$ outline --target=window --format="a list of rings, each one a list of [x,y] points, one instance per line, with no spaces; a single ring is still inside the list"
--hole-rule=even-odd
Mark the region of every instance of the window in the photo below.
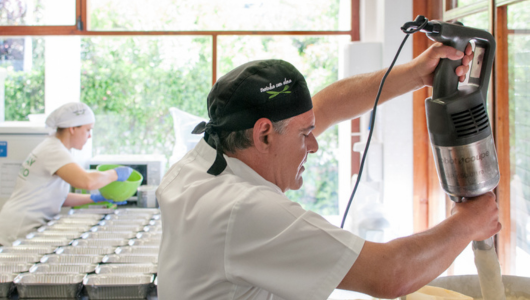
[[[510,176],[511,216],[516,225],[516,241],[512,241],[515,245],[515,258],[513,274],[520,276],[530,276],[530,271],[527,267],[530,263],[530,103],[530,54],[528,50],[530,46],[530,1],[525,1],[507,7],[508,20],[509,84],[509,102],[510,158],[511,172]]]
[[[0,71],[6,73],[5,120],[28,121],[28,116],[48,113],[62,103],[79,100],[91,106],[96,115],[91,154],[164,154],[170,164],[182,156],[182,142],[178,142],[172,111],[190,113],[192,120],[207,119],[206,98],[214,81],[235,67],[250,60],[270,58],[280,58],[292,63],[306,76],[312,95],[338,78],[339,50],[342,44],[357,39],[359,28],[353,28],[353,12],[359,5],[357,0],[266,1],[262,0],[229,1],[205,0],[163,0],[159,1],[119,0],[11,0],[0,3],[0,16],[14,16],[5,23],[0,38],[3,44]],[[307,208],[325,215],[338,215],[338,162],[336,157],[338,130],[336,126],[320,136],[321,151],[310,156],[306,166],[305,183],[302,190],[290,192],[289,196]],[[194,145],[190,142],[184,148],[188,150]]]

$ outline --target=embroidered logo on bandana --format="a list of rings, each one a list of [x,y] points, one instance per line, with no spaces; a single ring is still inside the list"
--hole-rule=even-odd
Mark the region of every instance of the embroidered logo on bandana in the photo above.
[[[282,93],[289,94],[292,92],[287,90],[289,89],[289,85],[285,85],[283,90],[278,92],[272,91],[267,91],[268,94],[270,94],[272,95],[268,98],[271,99]]]
[[[288,79],[284,79],[284,80],[285,81],[274,84],[270,83],[268,84],[270,85],[260,89],[260,92],[265,92],[272,95],[268,98],[271,99],[279,95],[280,94],[289,94],[292,92],[287,90],[290,88],[288,84],[292,82],[292,79],[286,80]],[[270,91],[270,90],[282,86],[284,86],[283,90],[278,92],[274,91]]]
[[[73,113],[77,116],[84,115],[85,113],[85,109],[80,109],[82,110],[73,111]]]

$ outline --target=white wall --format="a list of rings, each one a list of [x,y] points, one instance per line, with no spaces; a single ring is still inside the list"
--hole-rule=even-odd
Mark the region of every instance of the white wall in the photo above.
[[[393,236],[387,238],[408,235],[413,232],[413,168],[412,125],[412,93],[408,93],[380,106],[377,111],[376,131],[382,144],[383,152],[382,156],[383,166],[382,200]],[[412,9],[412,0],[361,0],[361,42],[380,42],[382,51],[380,60],[382,67],[386,69],[391,63],[405,35],[400,28],[405,22],[413,20]],[[410,37],[402,50],[396,64],[406,63],[412,59],[412,41]],[[367,60],[367,56],[361,57],[357,55],[349,58],[351,62]],[[341,196],[342,207],[347,199]],[[349,71],[342,70],[341,74],[347,75]],[[366,117],[360,122],[367,122]]]

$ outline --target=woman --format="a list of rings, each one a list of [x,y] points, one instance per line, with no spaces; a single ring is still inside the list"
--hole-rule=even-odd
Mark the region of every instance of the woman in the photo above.
[[[115,202],[106,199],[98,193],[90,195],[84,194],[69,193],[70,186],[88,190],[96,190],[114,181],[125,181],[130,176],[132,169],[128,167],[121,167],[111,170],[100,172],[88,172],[75,162],[70,152],[72,148],[80,150],[91,136],[91,131],[95,122],[94,112],[85,104],[77,102],[65,104],[51,113],[46,120],[46,125],[56,130],[54,134],[44,140],[32,151],[20,169],[13,193],[0,212],[0,245],[11,245],[16,239],[21,238],[38,227],[43,225],[55,215],[59,213],[62,206],[76,206],[94,202],[107,201],[123,205],[125,202]]]

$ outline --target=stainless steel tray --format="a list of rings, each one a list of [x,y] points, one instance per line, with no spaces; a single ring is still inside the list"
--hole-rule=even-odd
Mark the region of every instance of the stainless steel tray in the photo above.
[[[53,217],[54,220],[65,219],[91,219],[98,220],[102,219],[105,215],[106,214],[60,214]]]
[[[89,297],[89,299],[145,299],[152,286],[154,275],[138,274],[95,274],[93,275],[88,275],[83,282]]]
[[[62,264],[96,264],[102,261],[104,255],[90,255],[68,254],[49,254],[51,255],[46,255],[42,257],[40,261],[41,263]]]
[[[18,263],[12,262],[4,263],[0,262],[0,273],[18,273],[25,272],[29,271],[29,270],[33,264],[34,263]]]
[[[93,209],[88,208],[90,209],[71,209],[68,213],[69,215],[80,214],[114,214],[115,210],[113,209],[91,208]]]
[[[108,220],[115,220],[138,219],[142,219],[146,221],[148,221],[151,219],[151,215],[149,214],[124,214],[120,215],[116,214],[109,214],[103,219]]]
[[[77,231],[44,231],[40,232],[36,231],[38,232],[33,232],[26,235],[26,239],[31,239],[39,237],[44,237],[53,238],[57,237],[62,238],[68,238],[71,240],[80,237],[81,234]]]
[[[160,214],[160,209],[158,208],[118,208],[117,210],[116,208],[115,214],[139,214],[143,213],[152,214]]]
[[[74,225],[93,225],[97,223],[100,219],[86,218],[64,218],[62,219],[49,221],[47,224],[48,226],[59,225],[69,225],[67,224]]]
[[[74,246],[92,247],[109,246],[115,246],[113,247],[127,245],[128,241],[128,239],[119,238],[117,239],[82,239],[74,240],[71,245]]]
[[[139,264],[99,264],[95,269],[96,274],[113,274],[122,273],[126,274],[131,273],[146,273],[153,274],[157,273],[157,264],[149,263],[143,263]]]
[[[39,263],[41,264],[36,264],[31,267],[29,271],[31,273],[41,273],[62,274],[71,274],[90,273],[94,272],[96,268],[97,264],[59,264],[43,263]]]
[[[39,262],[41,258],[43,255],[39,254],[19,253],[0,253],[0,263],[30,263]]]
[[[91,228],[90,231],[94,232],[109,231],[122,231],[137,232],[142,230],[143,226],[141,225],[119,225],[103,226],[99,225]]]
[[[68,245],[71,241],[72,239],[67,238],[53,237],[35,237],[37,238],[27,239],[23,239],[17,240],[13,242],[13,246],[26,246],[30,245],[51,246],[63,246]]]
[[[143,227],[143,231],[148,232],[162,232],[162,227],[160,226],[156,226],[156,225],[154,226],[148,225]]]
[[[156,254],[120,254],[122,255],[114,254],[109,254],[111,255],[106,255],[102,260],[103,263],[158,263],[158,255]]]
[[[81,235],[82,240],[83,239],[101,239],[118,238],[122,238],[129,239],[135,237],[136,233],[131,231],[98,231],[96,232],[88,232]]]
[[[14,288],[13,282],[14,278],[19,274],[7,273],[0,273],[0,298],[8,298],[13,290]]]
[[[123,219],[107,220],[103,220],[98,222],[98,225],[104,226],[123,225],[147,225],[149,221],[148,219],[142,219]]]
[[[141,239],[151,239],[155,238],[160,239],[162,238],[162,231],[156,231],[152,232],[139,232],[136,234],[136,238]]]
[[[37,231],[41,232],[46,231],[68,231],[85,232],[89,230],[92,226],[91,225],[77,224],[54,224],[56,225],[49,226],[45,225],[38,228]]]
[[[65,247],[60,247],[55,250],[56,255],[57,254],[96,254],[100,255],[111,254],[115,252],[116,247],[111,246],[91,247],[81,247],[71,246],[67,246]]]
[[[0,253],[18,253],[39,254],[46,254],[53,253],[57,247],[53,246],[19,246],[9,247],[5,246],[7,247],[0,247]]]
[[[129,240],[128,244],[131,246],[160,246],[161,242],[161,239],[159,238],[147,238],[145,239],[133,239]]]
[[[115,249],[115,253],[118,254],[149,254],[158,255],[159,251],[159,247],[157,246],[123,246]]]
[[[149,225],[154,226],[162,226],[162,221],[160,220],[150,220],[149,223]]]
[[[86,274],[58,274],[36,273],[24,273],[19,275],[13,280],[18,290],[19,298],[78,298],[83,287],[83,280]]]

